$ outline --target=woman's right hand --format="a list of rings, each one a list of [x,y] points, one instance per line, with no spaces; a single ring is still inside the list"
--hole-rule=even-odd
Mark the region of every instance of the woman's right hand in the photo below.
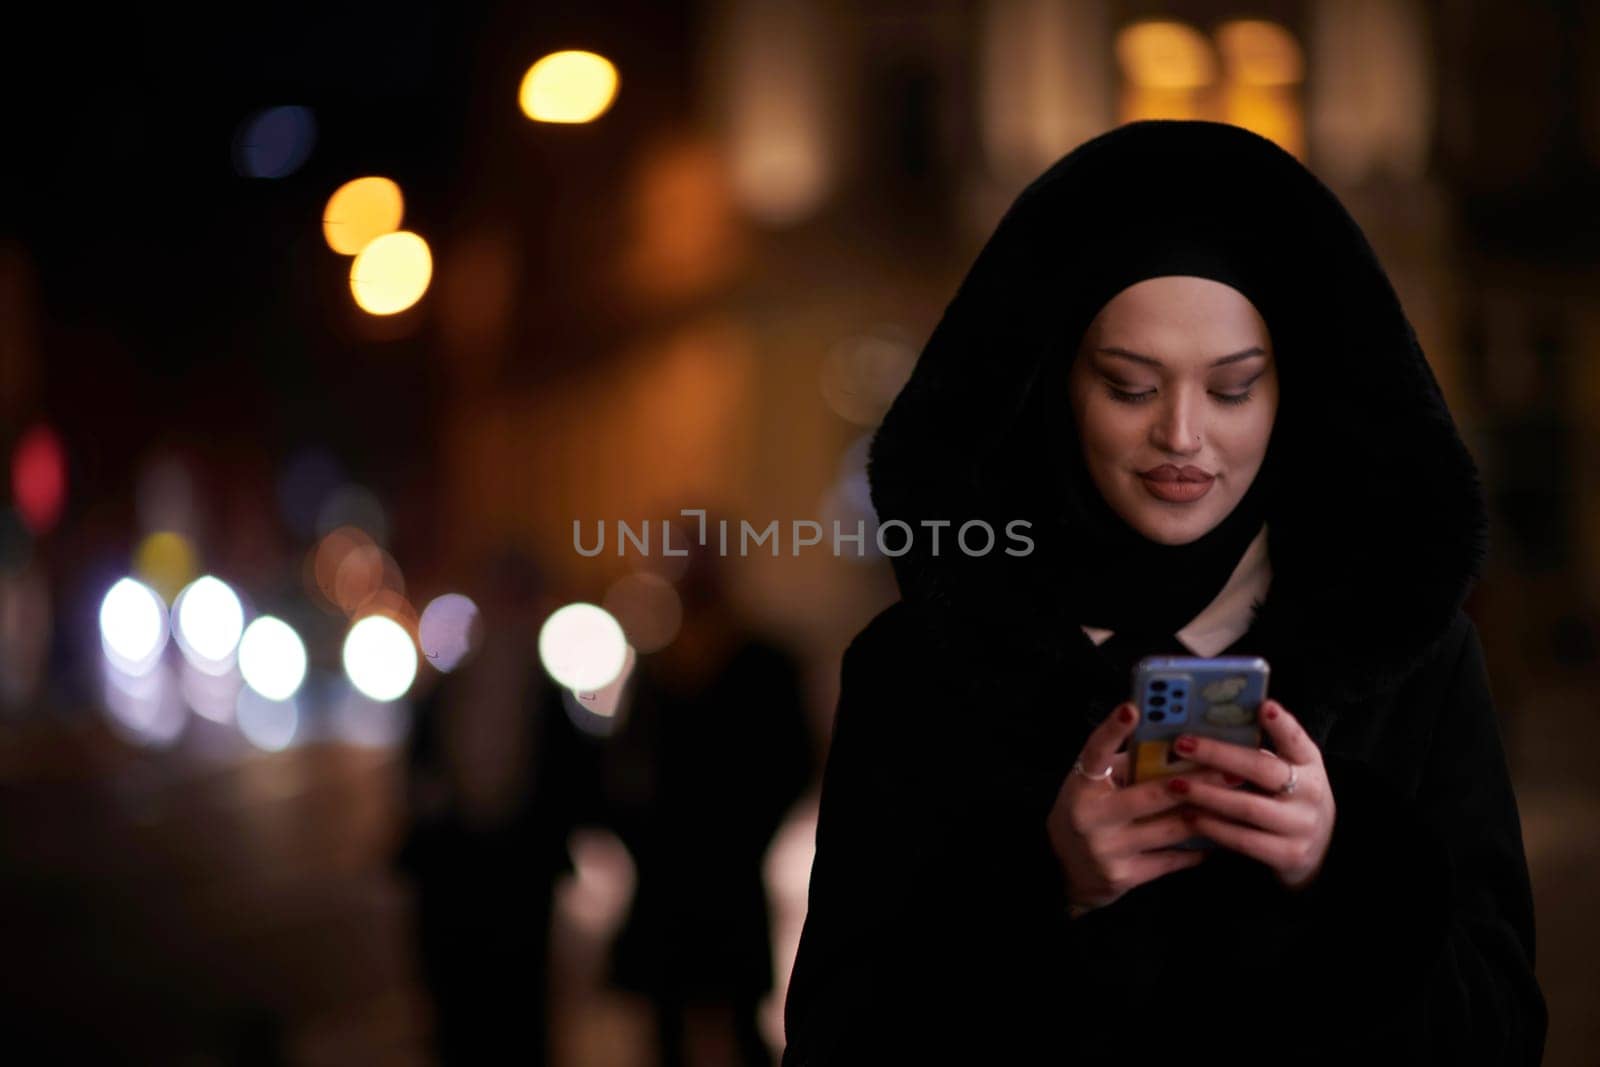
[[[1132,703],[1120,704],[1088,738],[1080,756],[1081,766],[1091,775],[1110,767],[1113,773],[1105,782],[1069,771],[1046,821],[1049,837],[1065,876],[1068,901],[1076,913],[1110,904],[1135,887],[1173,871],[1195,866],[1204,860],[1212,849],[1172,849],[1168,847],[1197,834],[1179,815],[1185,799],[1167,787],[1167,778],[1157,778],[1126,787],[1128,754],[1116,751],[1138,723],[1138,711]],[[1185,772],[1184,778],[1224,785],[1220,771]]]

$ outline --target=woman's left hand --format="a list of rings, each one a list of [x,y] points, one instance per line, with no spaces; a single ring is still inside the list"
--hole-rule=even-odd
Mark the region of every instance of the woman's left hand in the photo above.
[[[1309,886],[1319,874],[1330,843],[1337,809],[1319,748],[1293,716],[1278,702],[1267,699],[1261,707],[1262,724],[1276,746],[1276,753],[1208,738],[1183,735],[1174,742],[1178,755],[1260,787],[1264,794],[1209,784],[1185,775],[1174,776],[1167,787],[1186,797],[1189,805],[1182,816],[1197,831],[1222,846],[1255,858],[1272,869],[1280,883],[1293,891]],[[1292,793],[1281,792],[1292,776],[1294,784]]]

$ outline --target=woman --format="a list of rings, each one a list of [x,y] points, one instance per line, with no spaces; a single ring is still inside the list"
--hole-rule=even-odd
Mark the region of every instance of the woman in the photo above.
[[[1547,1020],[1534,968],[1533,907],[1517,812],[1477,632],[1463,607],[1486,550],[1486,511],[1476,470],[1387,278],[1356,223],[1307,168],[1266,139],[1223,123],[1164,120],[1125,124],[1070,152],[1021,193],[977,259],[872,443],[868,472],[880,523],[898,520],[916,534],[893,562],[902,595],[849,645],[822,792],[808,911],[787,997],[785,1066],[963,1059],[973,1062],[1137,1062],[1207,1053],[1237,1062],[1348,1060],[1537,1063]],[[1129,669],[1151,653],[1263,655],[1272,667],[1261,751],[1199,740],[1181,785],[1128,782],[1121,746],[1134,728]],[[1199,832],[1216,844],[1202,853],[1164,848]],[[1002,538],[985,547],[982,520]]]

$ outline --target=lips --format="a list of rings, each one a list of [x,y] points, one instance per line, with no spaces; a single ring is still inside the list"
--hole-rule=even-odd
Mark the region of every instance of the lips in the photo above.
[[[1209,482],[1214,476],[1197,467],[1189,466],[1180,467],[1170,464],[1165,464],[1147,471],[1141,472],[1141,476],[1152,481],[1161,482]]]

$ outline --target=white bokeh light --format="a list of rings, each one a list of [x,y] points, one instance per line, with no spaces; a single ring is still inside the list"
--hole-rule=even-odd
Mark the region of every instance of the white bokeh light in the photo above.
[[[419,637],[423,653],[431,665],[442,672],[449,672],[459,665],[472,650],[476,636],[475,628],[479,615],[478,608],[471,599],[461,594],[449,593],[435,598],[424,608],[419,621]]]
[[[180,697],[171,664],[157,660],[153,668],[141,674],[129,674],[118,669],[108,656],[103,665],[103,697],[110,724],[116,733],[131,742],[143,746],[168,747],[177,741],[189,719]]]
[[[236,666],[216,672],[200,668],[186,658],[181,664],[178,674],[179,691],[189,709],[202,718],[218,724],[229,725],[233,720],[238,692],[244,688],[243,680]]]
[[[376,701],[393,701],[404,695],[414,680],[418,664],[416,650],[410,636],[400,624],[385,616],[371,615],[358,620],[350,629],[343,646],[343,664],[352,684],[364,695]]]
[[[560,684],[581,694],[603,689],[617,679],[627,664],[628,644],[622,627],[612,615],[597,605],[579,602],[566,605],[552,613],[541,628],[538,642],[540,659],[546,671]]]
[[[297,704],[293,699],[279,700],[270,699],[247,685],[241,688],[237,698],[236,716],[239,730],[252,745],[264,751],[275,752],[285,750],[294,740],[298,731],[299,717]]]
[[[246,683],[259,694],[271,701],[286,701],[295,695],[305,678],[307,666],[307,656],[304,644],[294,629],[282,620],[272,616],[261,616],[250,623],[240,639],[238,651],[239,667]]]
[[[230,667],[244,627],[243,607],[236,593],[226,583],[210,574],[195,580],[180,593],[174,604],[175,636],[186,657],[197,667],[213,672]]]
[[[148,672],[159,659],[168,637],[167,608],[155,591],[133,578],[123,578],[114,584],[102,600],[99,616],[103,650],[114,666],[124,673],[139,675]]]

